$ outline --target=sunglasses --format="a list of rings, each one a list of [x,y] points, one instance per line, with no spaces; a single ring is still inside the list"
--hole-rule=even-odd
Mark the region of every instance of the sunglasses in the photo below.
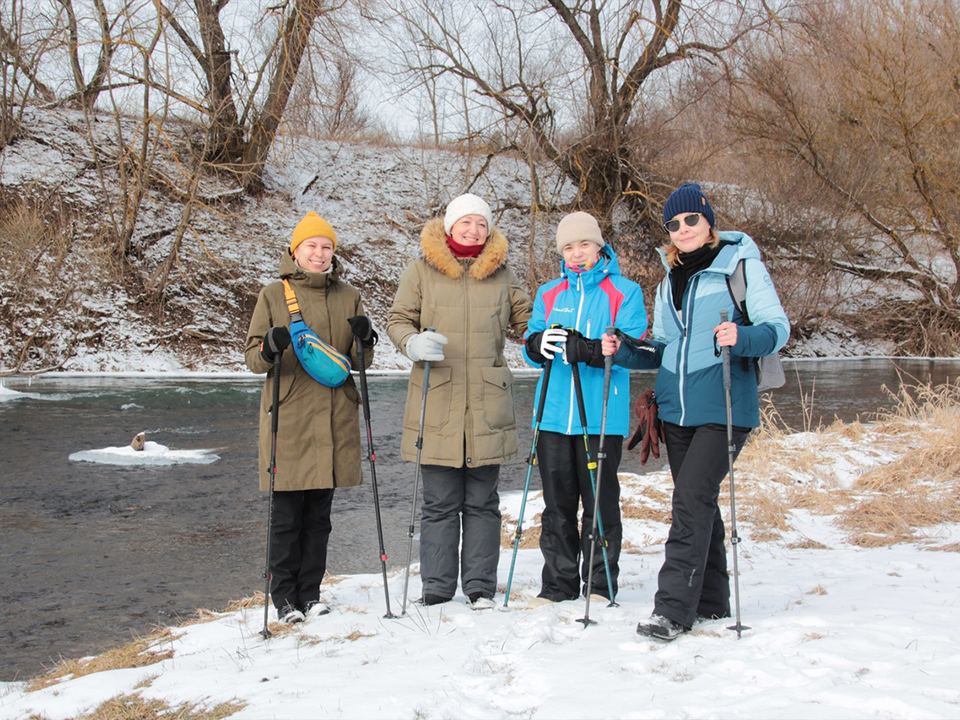
[[[701,217],[701,213],[691,213],[682,218],[683,221],[687,226],[692,227],[696,226],[700,221]],[[663,227],[669,232],[677,232],[681,226],[681,221],[676,219],[663,223]]]

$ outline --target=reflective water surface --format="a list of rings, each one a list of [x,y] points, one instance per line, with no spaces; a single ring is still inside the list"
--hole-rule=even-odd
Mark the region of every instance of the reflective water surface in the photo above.
[[[221,609],[230,601],[262,591],[267,499],[256,487],[256,425],[261,379],[90,378],[43,376],[33,379],[5,378],[4,385],[29,395],[0,403],[0,597],[3,610],[0,626],[0,681],[33,675],[56,660],[92,654],[194,613],[197,608]],[[778,412],[791,427],[802,430],[806,421],[801,396],[812,397],[813,424],[866,416],[891,402],[883,386],[899,386],[898,367],[908,381],[941,383],[958,376],[960,364],[951,361],[808,361],[787,365],[788,384],[773,395]],[[390,567],[405,561],[414,465],[399,460],[400,427],[406,390],[405,377],[370,377],[370,392],[378,484]],[[332,573],[380,572],[369,465],[364,461],[365,486],[337,492],[328,567]],[[215,448],[221,459],[211,465],[117,466],[70,461],[67,456],[76,451],[127,444],[142,429],[149,439],[175,449]],[[535,377],[525,375],[516,382],[521,457],[502,468],[502,490],[522,489],[531,439],[529,422]],[[625,453],[621,470],[638,472],[661,468],[659,463],[640,468],[637,452]],[[636,373],[633,384],[634,397],[653,384],[653,373]],[[532,487],[540,488],[534,471]]]

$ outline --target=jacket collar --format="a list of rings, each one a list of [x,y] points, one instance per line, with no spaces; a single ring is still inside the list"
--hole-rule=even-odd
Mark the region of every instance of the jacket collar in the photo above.
[[[760,252],[754,240],[746,234],[738,231],[718,231],[721,245],[721,251],[710,267],[705,269],[704,272],[717,272],[727,275],[731,275],[740,259],[760,259]],[[665,250],[662,246],[656,250],[659,255],[662,263],[669,275],[671,269],[667,263]]]
[[[561,271],[561,276],[565,277],[570,284],[576,286],[579,280],[583,282],[583,287],[591,287],[600,283],[609,275],[619,275],[619,266],[617,258],[612,246],[608,243],[601,251],[596,264],[587,271],[577,272],[567,267],[563,260],[560,261]]]
[[[447,243],[442,218],[434,218],[425,224],[420,237],[420,250],[425,261],[432,267],[446,276],[456,279],[462,277],[465,271],[464,266],[469,267],[468,273],[473,279],[482,280],[489,277],[506,263],[508,246],[507,239],[496,227],[492,227],[483,250],[476,259],[462,261],[454,256]]]

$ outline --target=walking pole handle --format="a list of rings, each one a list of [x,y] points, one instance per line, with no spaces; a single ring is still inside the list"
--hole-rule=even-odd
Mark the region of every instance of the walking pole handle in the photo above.
[[[722,346],[721,350],[723,366],[723,381],[725,390],[729,392],[731,388],[730,357],[729,358],[730,352],[729,346]],[[729,318],[729,311],[721,311],[719,312],[721,324],[727,322]]]

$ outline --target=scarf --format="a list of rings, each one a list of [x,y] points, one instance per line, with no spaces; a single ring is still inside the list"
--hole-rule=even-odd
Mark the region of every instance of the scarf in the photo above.
[[[677,310],[681,309],[684,294],[690,279],[698,272],[710,266],[720,252],[722,244],[718,244],[715,248],[705,245],[689,253],[681,253],[677,258],[683,262],[670,269],[671,278],[672,296],[674,306]]]
[[[453,240],[452,236],[446,235],[446,241],[455,257],[460,258],[477,258],[484,248],[486,244],[469,245],[469,246],[460,244]]]

